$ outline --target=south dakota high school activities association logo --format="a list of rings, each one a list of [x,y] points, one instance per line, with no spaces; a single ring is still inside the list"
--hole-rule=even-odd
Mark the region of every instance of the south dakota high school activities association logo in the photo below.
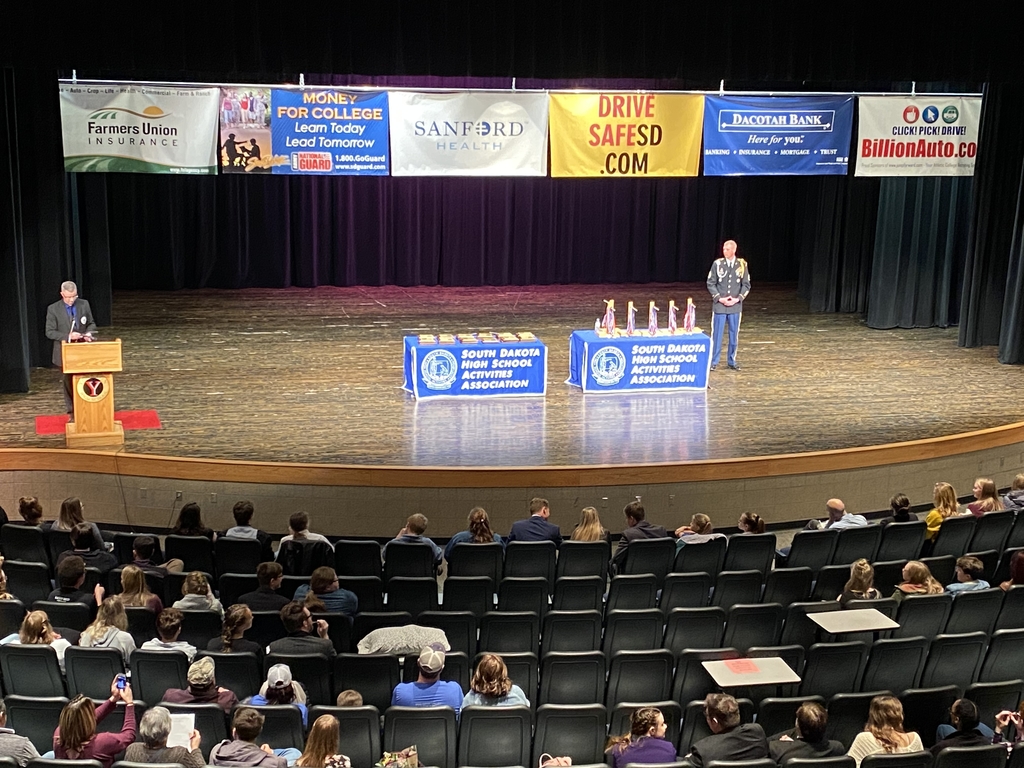
[[[432,390],[442,390],[449,389],[456,380],[458,367],[456,358],[451,352],[441,349],[435,349],[425,355],[420,366],[421,374],[425,385]]]
[[[618,383],[624,376],[626,369],[626,359],[624,353],[616,347],[606,346],[599,349],[593,356],[591,360],[591,371],[595,382],[601,386],[612,386]]]

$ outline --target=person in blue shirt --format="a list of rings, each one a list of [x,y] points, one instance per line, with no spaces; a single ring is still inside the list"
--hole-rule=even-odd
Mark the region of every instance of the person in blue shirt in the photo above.
[[[954,575],[956,581],[946,587],[946,591],[955,594],[968,591],[988,589],[991,584],[982,578],[984,571],[983,563],[978,558],[971,556],[963,556],[957,559]]]
[[[422,649],[418,659],[418,676],[416,682],[398,684],[394,690],[391,702],[392,706],[426,707],[437,706],[448,706],[454,709],[457,717],[460,713],[464,696],[461,686],[457,682],[440,680],[440,675],[444,667],[445,659],[444,647],[439,643],[433,643]]]
[[[327,566],[323,566],[315,569],[311,575],[309,585],[300,585],[296,590],[294,596],[295,601],[302,602],[310,591],[324,606],[324,611],[334,613],[343,613],[352,618],[358,611],[358,598],[353,592],[340,588],[338,578],[334,569]]]
[[[306,693],[301,684],[294,682],[289,666],[285,664],[275,664],[268,669],[267,679],[261,687],[259,693],[249,698],[246,703],[258,706],[269,705],[294,705],[300,710],[304,728],[307,724],[308,714]]]
[[[440,547],[428,537],[424,535],[429,521],[424,514],[417,513],[409,516],[405,525],[393,540],[384,545],[382,556],[385,561],[387,560],[388,547],[393,543],[399,542],[404,543],[424,543],[430,546],[433,553],[435,571],[440,567],[443,553]]]
[[[468,517],[468,529],[454,535],[445,547],[444,556],[446,560],[450,560],[451,553],[456,544],[465,543],[495,543],[503,544],[502,538],[491,530],[487,512],[482,507],[474,507]]]

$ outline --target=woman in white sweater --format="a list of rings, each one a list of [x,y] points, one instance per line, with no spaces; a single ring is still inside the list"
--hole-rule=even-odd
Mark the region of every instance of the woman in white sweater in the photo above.
[[[893,696],[876,696],[870,703],[868,721],[864,731],[858,734],[854,740],[847,754],[855,759],[857,768],[859,768],[863,759],[870,755],[881,753],[898,754],[923,751],[924,747],[919,735],[915,732],[905,733],[903,729],[903,710],[901,702]]]

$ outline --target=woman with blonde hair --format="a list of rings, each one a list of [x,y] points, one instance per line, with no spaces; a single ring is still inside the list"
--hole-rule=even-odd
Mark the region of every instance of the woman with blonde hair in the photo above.
[[[200,571],[193,571],[188,573],[182,585],[182,591],[183,597],[173,603],[173,607],[182,610],[210,610],[218,612],[222,620],[224,616],[224,609],[219,600],[213,596],[212,590],[206,576]]]
[[[80,635],[79,645],[84,647],[117,648],[121,651],[127,666],[131,653],[136,650],[135,641],[127,631],[128,625],[127,617],[122,603],[117,596],[105,599],[99,606],[95,620]]]
[[[3,569],[4,557],[0,554],[0,600],[11,600],[16,599],[14,595],[9,592],[7,586],[7,577]]]
[[[134,742],[136,731],[134,701],[130,685],[126,681],[123,688],[117,687],[118,679],[124,676],[118,675],[111,684],[111,696],[97,708],[91,699],[79,694],[64,707],[60,715],[59,724],[53,734],[53,746],[56,758],[76,760],[97,760],[106,768],[110,768],[116,756]],[[126,704],[122,729],[117,733],[96,733],[96,727],[115,707],[119,700]]]
[[[55,651],[62,674],[65,668],[64,657],[66,649],[71,646],[70,642],[55,632],[45,612],[40,610],[35,610],[27,613],[22,622],[18,635],[18,643],[24,645],[48,645]]]
[[[121,576],[122,591],[118,598],[123,606],[134,607],[146,607],[158,615],[164,608],[161,598],[149,590],[144,571],[136,565],[127,565],[122,569]]]
[[[926,539],[932,543],[937,538],[940,527],[945,519],[961,515],[955,490],[951,484],[944,482],[937,482],[934,488],[933,499],[934,508],[928,512],[925,519],[926,525]]]
[[[581,510],[579,523],[572,532],[570,539],[574,541],[606,541],[608,536],[607,530],[603,528],[596,508],[589,506]]]
[[[628,764],[660,764],[677,762],[676,750],[673,744],[665,739],[667,728],[663,715],[659,709],[652,707],[643,707],[633,712],[630,719],[630,732],[617,737],[609,738],[605,751],[611,753],[614,768],[621,768]]]
[[[942,585],[932,575],[928,566],[919,561],[909,561],[902,570],[903,582],[896,589],[892,596],[898,603],[907,596],[916,595],[925,595],[940,594],[945,591]]]
[[[842,593],[837,599],[844,609],[851,600],[871,600],[881,598],[881,594],[873,585],[874,570],[867,559],[861,558],[852,563],[850,569],[850,577],[845,585]]]
[[[475,507],[470,512],[467,519],[467,530],[456,533],[445,546],[444,553],[445,560],[449,559],[455,545],[465,543],[490,543],[495,542],[500,544],[504,543],[501,537],[492,531],[489,520],[488,514],[482,507]]]
[[[698,513],[692,516],[690,525],[681,526],[675,530],[674,534],[678,539],[676,544],[677,550],[687,544],[696,544],[705,543],[716,538],[724,538],[724,534],[715,533],[709,515]]]
[[[967,509],[976,517],[980,517],[988,512],[1001,511],[1005,508],[1002,501],[998,494],[994,481],[988,478],[979,478],[975,480],[972,490],[976,500],[967,505]]]
[[[320,716],[309,731],[303,753],[295,764],[304,768],[351,768],[351,762],[347,756],[337,753],[339,738],[339,721],[332,715],[326,714]]]
[[[496,654],[484,654],[477,665],[470,684],[470,690],[464,697],[462,707],[475,705],[505,707],[510,706],[530,706],[530,702],[521,688],[512,682],[508,675],[508,670],[501,656]]]
[[[923,751],[924,747],[920,737],[916,732],[905,733],[903,729],[903,710],[901,702],[893,696],[877,696],[870,701],[868,719],[864,730],[855,737],[847,754],[853,757],[858,768],[863,760],[870,755],[882,753],[889,754],[898,754]]]
[[[57,521],[51,526],[55,529],[70,532],[76,525],[85,523],[89,525],[92,531],[95,544],[99,547],[103,547],[103,537],[96,523],[88,523],[84,519],[84,505],[78,497],[69,497],[62,502]]]

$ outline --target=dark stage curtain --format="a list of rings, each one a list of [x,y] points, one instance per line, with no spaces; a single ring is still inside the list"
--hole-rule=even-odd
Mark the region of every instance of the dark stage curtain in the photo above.
[[[1024,122],[1024,85],[1018,82],[994,84],[986,90],[975,178],[975,192],[962,294],[959,345],[969,347],[999,344],[1007,323],[1020,323],[1020,294],[1008,289],[1017,279],[1016,266],[1011,263],[1011,251],[1019,225],[1017,221],[1021,172],[1024,165],[1024,135],[1020,127]]]
[[[1004,312],[1002,318],[999,342],[999,359],[1001,363],[1018,364],[1024,363],[1024,167],[1022,167],[1018,189],[1016,211],[1013,226],[1013,238],[1010,249]]]

